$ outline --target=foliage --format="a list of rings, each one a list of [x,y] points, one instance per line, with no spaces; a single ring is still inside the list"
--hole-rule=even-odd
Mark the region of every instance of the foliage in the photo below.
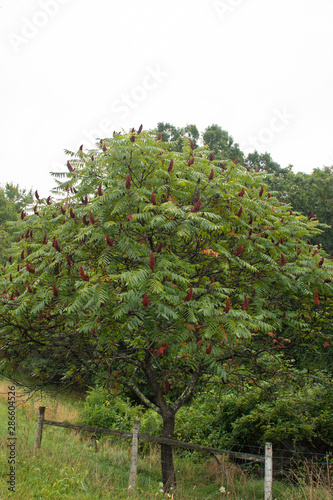
[[[158,122],[156,130],[157,134],[161,132],[161,138],[163,142],[168,142],[168,149],[175,151],[182,151],[183,146],[183,142],[184,136],[192,140],[195,147],[198,147],[199,132],[195,125],[187,125],[184,127],[176,127],[168,123]]]
[[[296,174],[289,172],[284,182],[280,181],[280,185],[279,189],[284,191],[284,198],[287,202],[291,203],[294,209],[307,215],[315,213],[318,219],[331,227],[320,236],[316,237],[316,241],[322,244],[327,252],[333,253],[333,231],[332,227],[333,223],[332,209],[333,207],[333,172],[332,167],[324,167],[323,169],[315,168],[311,174],[299,172]]]
[[[6,198],[15,204],[16,211],[19,213],[24,207],[33,202],[33,195],[32,190],[28,191],[25,189],[21,189],[18,184],[16,185],[7,182],[4,189]]]
[[[141,405],[132,405],[128,399],[125,399],[118,394],[111,392],[105,388],[99,387],[95,387],[94,389],[90,389],[87,394],[81,415],[81,420],[84,425],[94,426],[119,430],[123,431],[132,432],[134,420],[140,420],[141,424],[139,432],[154,435],[159,435],[162,427],[162,420],[157,413],[151,410],[145,410]]]
[[[38,199],[31,216],[22,210],[21,217],[12,227],[18,239],[2,271],[0,286],[2,297],[0,308],[3,369],[19,365],[33,351],[44,361],[57,352],[62,361],[54,369],[62,379],[73,380],[92,372],[97,374],[104,364],[108,385],[130,388],[145,406],[161,414],[164,423],[163,436],[173,436],[175,414],[193,395],[198,384],[205,384],[210,377],[226,378],[229,360],[249,355],[245,348],[252,338],[265,339],[287,327],[300,334],[305,331],[310,335],[318,325],[318,309],[323,322],[330,318],[332,301],[332,264],[323,251],[310,247],[305,238],[320,234],[320,226],[315,218],[294,214],[269,191],[262,174],[231,160],[221,164],[205,146],[196,148],[191,138],[184,138],[182,152],[175,151],[153,134],[142,130],[105,139],[92,151],[69,152],[68,173],[57,174],[58,192],[66,194],[66,200],[57,204],[50,198]],[[263,348],[259,343],[251,354],[253,359]],[[277,339],[277,346],[267,344],[263,349],[282,348]],[[47,378],[47,370],[37,367]]]
[[[9,255],[8,251],[13,241],[13,238],[6,223],[10,221],[18,220],[20,210],[28,203],[30,203],[32,199],[31,193],[26,193],[26,191],[19,189],[18,185],[15,186],[10,183],[6,183],[5,188],[0,188],[0,263],[3,263]]]
[[[109,393],[105,388],[98,387],[93,390],[88,391],[82,414],[82,421],[84,425],[87,425],[131,432],[133,427],[133,421],[139,418],[139,416],[142,412],[142,408],[138,406],[134,407],[130,405],[128,401]]]
[[[218,159],[223,160],[236,160],[243,164],[245,159],[243,153],[240,149],[238,144],[234,142],[233,138],[229,134],[228,132],[222,129],[219,125],[213,124],[205,129],[203,135],[203,139],[204,143],[208,145],[209,148]]]

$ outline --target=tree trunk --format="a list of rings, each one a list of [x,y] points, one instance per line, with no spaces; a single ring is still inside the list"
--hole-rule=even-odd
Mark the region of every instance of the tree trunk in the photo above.
[[[173,451],[172,446],[165,444],[161,444],[161,457],[162,479],[164,492],[170,492],[170,490],[174,490],[176,486],[176,480],[174,467],[173,460]],[[175,416],[171,411],[166,414],[162,414],[163,422],[163,430],[162,437],[166,438],[173,439],[175,423]]]

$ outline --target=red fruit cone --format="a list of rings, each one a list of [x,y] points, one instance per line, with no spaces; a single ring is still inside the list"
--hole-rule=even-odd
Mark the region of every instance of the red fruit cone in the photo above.
[[[154,271],[155,264],[155,260],[153,252],[151,252],[150,257],[150,259],[149,266],[152,272]]]
[[[89,212],[89,219],[92,224],[94,224],[98,222],[96,219],[95,220],[90,210]]]
[[[191,212],[193,213],[197,213],[200,209],[201,205],[201,200],[199,197],[199,199],[195,205],[195,206],[191,208]]]
[[[145,293],[143,299],[142,303],[143,303],[144,308],[147,308],[149,304],[150,300],[149,301],[147,293]]]
[[[85,274],[82,266],[80,266],[80,273],[81,279],[85,281],[89,281],[89,276],[86,274]]]
[[[54,238],[53,243],[52,241],[52,246],[58,251],[60,252],[61,250],[58,244],[57,239]]]
[[[108,245],[109,246],[113,246],[114,244],[114,240],[109,237],[111,236],[107,235],[106,236],[106,241]]]
[[[230,303],[229,298],[227,298],[226,303],[226,305],[224,309],[222,310],[227,313],[229,312],[231,307]]]
[[[212,343],[209,343],[211,344],[207,347],[206,352],[206,354],[210,355],[209,354],[211,353],[212,349]]]
[[[151,197],[151,203],[156,206],[157,205],[156,198],[154,192],[152,192]]]
[[[26,266],[26,268],[28,272],[32,274],[35,273],[35,268],[30,267],[29,263],[27,261]]]
[[[248,296],[244,295],[244,304],[242,306],[242,310],[246,311],[247,310],[249,306],[249,302],[247,297]]]
[[[234,255],[237,256],[241,254],[243,252],[244,248],[241,244],[238,249],[234,252]]]

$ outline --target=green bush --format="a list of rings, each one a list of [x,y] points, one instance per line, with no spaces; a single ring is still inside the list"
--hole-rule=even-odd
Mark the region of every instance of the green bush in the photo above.
[[[281,386],[274,377],[270,382],[266,380],[261,387],[253,385],[246,386],[240,391],[230,386],[225,386],[224,392],[220,393],[214,390],[198,395],[191,404],[180,409],[176,416],[175,439],[220,448],[230,448],[236,444],[244,445],[261,446],[267,441],[272,442],[274,447],[294,449],[324,453],[333,445],[333,403],[328,382],[306,383],[298,385],[291,381],[289,385]],[[140,432],[153,435],[162,435],[162,419],[156,412],[132,405],[129,400],[113,394],[102,388],[89,390],[82,415],[83,424],[131,432],[134,420],[139,419],[141,423]]]
[[[88,391],[81,415],[81,420],[84,425],[93,426],[128,432],[132,431],[134,420],[141,420],[140,432],[155,435],[160,435],[162,428],[162,419],[157,413],[151,410],[146,410],[140,405],[133,406],[128,399],[123,398],[110,392],[106,388],[97,387]]]
[[[82,412],[82,421],[84,425],[96,426],[99,427],[131,432],[133,425],[133,421],[139,418],[143,408],[139,406],[135,407],[130,405],[128,400],[125,400],[111,393],[105,388],[98,387],[88,391]]]
[[[214,428],[219,429],[219,440],[228,446],[236,444],[252,445],[259,446],[268,441],[279,447],[324,453],[333,445],[333,405],[329,388],[322,384],[318,383],[299,387],[292,386],[281,388],[271,388],[249,387],[242,393],[231,391],[223,396],[220,401],[219,410],[213,423]]]

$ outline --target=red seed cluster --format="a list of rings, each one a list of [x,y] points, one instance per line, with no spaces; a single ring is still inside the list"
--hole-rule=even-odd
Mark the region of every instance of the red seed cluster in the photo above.
[[[150,257],[150,259],[149,266],[152,272],[154,271],[155,264],[155,260],[153,252],[151,252]]]
[[[54,238],[52,244],[52,245],[56,250],[60,252],[61,250],[58,243],[56,238]]]
[[[201,206],[201,198],[199,198],[199,199],[195,205],[193,205],[195,206],[191,208],[191,212],[193,213],[197,213],[200,210]]]
[[[249,302],[247,297],[248,296],[244,295],[244,304],[242,306],[242,310],[246,311],[247,310],[249,306]]]
[[[151,203],[156,206],[157,205],[156,196],[155,198],[155,194],[156,193],[152,192],[151,197]]]
[[[244,250],[244,248],[241,244],[238,249],[234,252],[234,255],[237,256],[241,254]]]
[[[82,266],[80,266],[80,275],[82,280],[85,281],[89,281],[89,276],[86,274],[85,273]]]
[[[148,298],[147,292],[146,294],[145,292],[142,303],[145,309],[146,308],[147,308],[149,304],[150,300]]]
[[[110,238],[110,237],[107,233],[106,237],[106,241],[108,245],[109,246],[113,246],[114,244],[114,240]]]
[[[226,303],[226,305],[223,310],[226,314],[227,313],[229,312],[231,307],[230,303],[229,298],[227,298]]]

